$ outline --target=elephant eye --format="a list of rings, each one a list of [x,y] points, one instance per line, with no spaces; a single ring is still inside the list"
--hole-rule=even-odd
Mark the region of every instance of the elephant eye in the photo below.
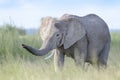
[[[60,34],[55,35],[58,37]]]

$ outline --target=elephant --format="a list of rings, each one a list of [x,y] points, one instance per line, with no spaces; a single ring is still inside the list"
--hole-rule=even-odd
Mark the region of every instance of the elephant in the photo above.
[[[89,14],[84,16],[80,16],[69,14],[65,14],[58,18],[46,17],[42,19],[40,30],[40,34],[43,41],[43,43],[40,49],[36,49],[32,47],[25,44],[22,44],[23,48],[24,48],[28,51],[34,55],[39,56],[41,56],[47,54],[49,51],[54,50],[54,61],[55,71],[63,69],[65,55],[72,58],[74,61],[76,65],[84,66],[85,63],[88,63],[94,66],[95,64],[98,68],[103,67],[107,67],[107,63],[110,49],[111,38],[108,26],[104,20],[97,15],[95,14]]]

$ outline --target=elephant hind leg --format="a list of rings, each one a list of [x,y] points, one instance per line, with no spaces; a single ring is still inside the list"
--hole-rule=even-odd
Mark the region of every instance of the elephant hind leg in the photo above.
[[[98,56],[98,68],[106,68],[107,66],[107,62],[110,48],[110,42],[107,42],[104,47],[103,49]]]

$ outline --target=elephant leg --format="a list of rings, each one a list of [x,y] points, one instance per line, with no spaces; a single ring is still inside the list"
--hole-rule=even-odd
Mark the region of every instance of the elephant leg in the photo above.
[[[62,69],[64,65],[64,54],[62,49],[55,49],[54,53],[55,51],[54,56],[54,62],[55,72],[56,72]]]
[[[78,42],[76,45],[76,47],[74,49],[74,57],[76,65],[79,65],[84,68],[85,67],[85,63],[87,54],[87,41],[85,37],[83,38],[79,41]]]
[[[83,67],[84,67],[85,58],[83,57],[85,57],[84,53],[81,53],[76,47],[74,50],[74,56],[75,64],[78,66],[79,65]]]
[[[102,68],[106,68],[107,66],[107,62],[110,48],[110,42],[107,42],[104,47],[102,51],[100,53],[98,57],[99,57],[98,60],[98,69]]]
[[[87,60],[86,61],[93,65],[95,67],[97,67],[98,59],[98,52],[97,48],[96,48],[94,43],[89,43],[88,48]]]

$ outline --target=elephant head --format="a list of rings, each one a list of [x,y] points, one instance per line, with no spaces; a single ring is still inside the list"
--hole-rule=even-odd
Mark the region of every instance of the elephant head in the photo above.
[[[23,48],[24,48],[30,52],[35,55],[39,55],[39,56],[47,54],[49,51],[59,47],[62,47],[63,45],[64,49],[68,49],[70,47],[76,42],[82,38],[84,35],[85,37],[85,32],[84,28],[79,20],[80,19],[74,18],[76,17],[71,17],[71,15],[63,15],[61,18],[57,19],[49,17],[44,18],[42,21],[42,23],[40,29],[40,34],[43,41],[42,47],[38,50],[24,44],[22,44]]]

